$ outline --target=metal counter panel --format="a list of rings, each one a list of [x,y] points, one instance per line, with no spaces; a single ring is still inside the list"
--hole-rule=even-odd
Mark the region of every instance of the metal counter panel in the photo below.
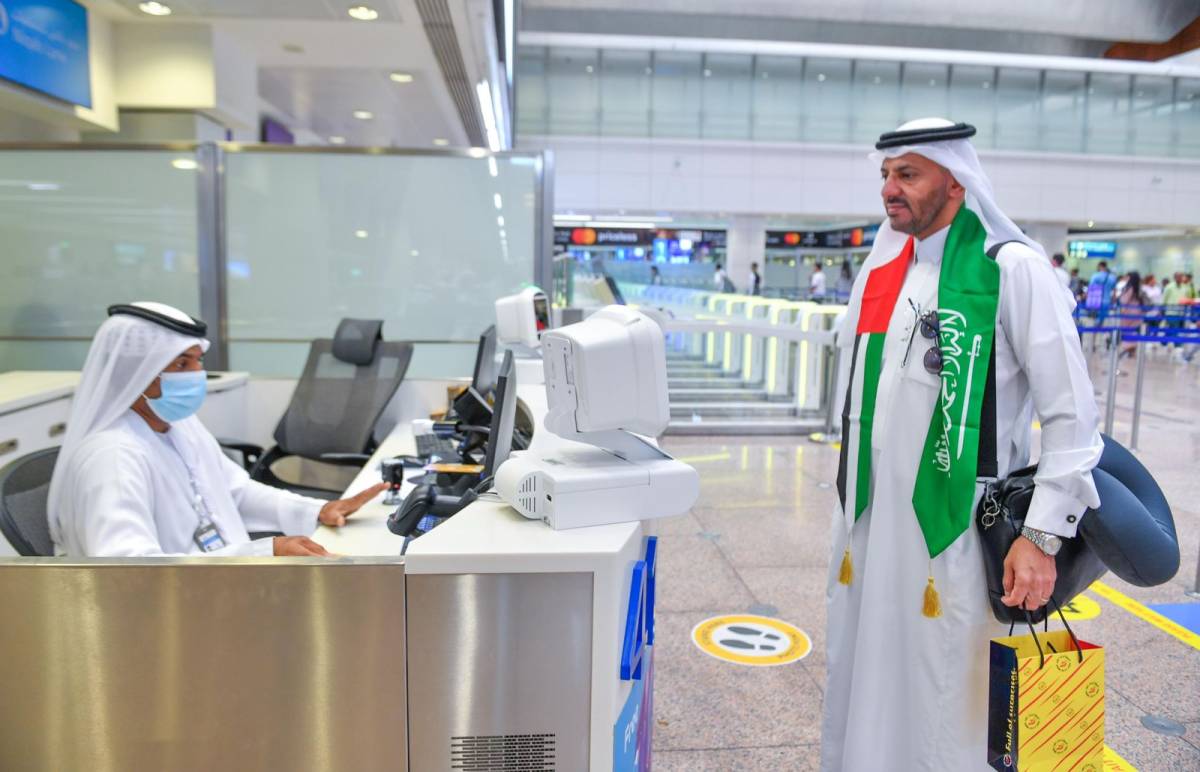
[[[406,770],[407,758],[404,623],[404,567],[400,561],[200,559],[110,561],[0,560],[0,769],[48,772],[154,770]]]
[[[412,770],[556,770],[566,772],[588,770],[591,687],[593,578],[591,573],[539,573],[523,574],[410,575],[407,580],[410,759]]]

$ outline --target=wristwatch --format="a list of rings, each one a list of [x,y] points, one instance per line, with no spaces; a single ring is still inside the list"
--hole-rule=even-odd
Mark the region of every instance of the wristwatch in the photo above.
[[[1041,531],[1027,527],[1022,527],[1021,535],[1030,541],[1040,550],[1048,556],[1053,557],[1059,552],[1062,546],[1062,541],[1061,537],[1051,533]]]

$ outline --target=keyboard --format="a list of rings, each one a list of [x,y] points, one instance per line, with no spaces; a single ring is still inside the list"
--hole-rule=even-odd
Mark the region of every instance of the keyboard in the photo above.
[[[459,455],[458,450],[458,444],[454,439],[444,438],[432,433],[415,435],[418,456],[429,459],[435,456],[440,459],[448,461],[457,459]]]

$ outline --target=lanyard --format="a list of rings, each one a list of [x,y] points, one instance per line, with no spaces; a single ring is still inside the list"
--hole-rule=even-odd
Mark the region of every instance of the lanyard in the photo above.
[[[192,494],[191,505],[198,519],[198,524],[193,536],[193,540],[202,551],[209,552],[222,548],[226,544],[219,530],[213,520],[212,511],[202,493],[191,464],[189,464],[183,452],[172,437],[166,436],[166,440],[174,450],[186,470]]]

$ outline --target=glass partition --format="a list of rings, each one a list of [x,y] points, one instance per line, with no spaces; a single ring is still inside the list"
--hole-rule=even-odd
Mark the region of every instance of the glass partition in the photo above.
[[[1129,64],[1130,72],[1089,71],[1087,66],[1060,69],[954,62],[857,59],[847,57],[663,50],[522,46],[518,59],[518,129],[522,135],[574,135],[867,144],[902,121],[925,116],[947,116],[976,125],[978,147],[1031,151],[1189,157],[1200,156],[1195,130],[1197,89],[1195,72],[1178,66],[1147,72],[1147,64]]]
[[[92,336],[113,303],[155,299],[198,315],[200,302],[197,259],[197,160],[194,152],[60,149],[56,150],[5,150],[0,153],[0,249],[4,278],[0,286],[0,371],[16,369],[81,369]]]
[[[385,339],[419,341],[409,377],[443,377],[470,374],[478,334],[494,321],[494,300],[528,285],[535,277],[540,181],[536,157],[502,155],[486,158],[432,154],[353,154],[341,152],[278,152],[259,149],[227,153],[225,163],[229,349],[232,368],[292,378],[301,371],[311,338],[331,337],[342,317],[383,318]]]

